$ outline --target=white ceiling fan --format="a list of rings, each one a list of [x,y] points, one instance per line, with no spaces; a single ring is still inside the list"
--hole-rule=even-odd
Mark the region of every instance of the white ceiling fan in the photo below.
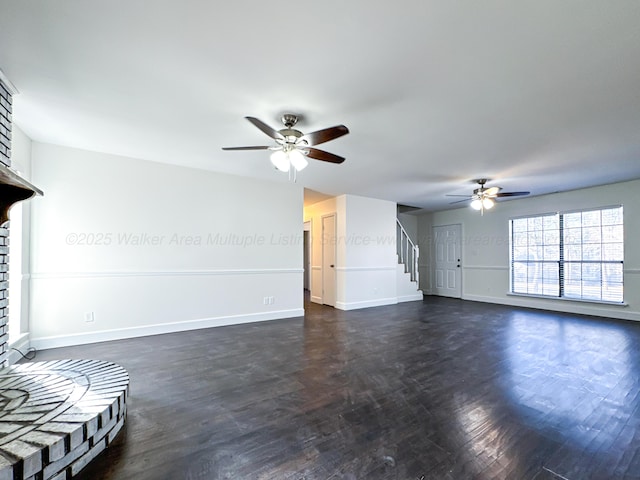
[[[289,172],[293,169],[294,174],[309,165],[306,157],[322,161],[339,164],[345,161],[346,158],[312,147],[340,137],[349,133],[348,127],[340,125],[305,134],[299,130],[293,128],[299,120],[299,116],[291,113],[286,113],[280,118],[285,128],[276,130],[255,117],[244,117],[264,133],[276,141],[276,145],[264,146],[223,147],[222,150],[268,150],[272,151],[270,158],[273,165],[280,171]]]
[[[483,216],[484,211],[492,208],[495,204],[496,198],[505,197],[525,196],[530,194],[530,191],[507,192],[501,192],[502,187],[495,186],[487,188],[484,186],[489,180],[485,178],[474,180],[480,186],[474,190],[472,195],[448,195],[446,196],[461,197],[467,197],[463,199],[449,203],[454,204],[471,200],[470,206],[475,210],[479,210]]]

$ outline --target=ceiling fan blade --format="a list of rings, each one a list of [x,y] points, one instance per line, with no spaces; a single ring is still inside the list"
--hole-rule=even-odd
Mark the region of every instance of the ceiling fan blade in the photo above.
[[[485,189],[483,192],[484,195],[489,196],[495,196],[501,189],[501,187],[492,187]]]
[[[471,200],[471,197],[464,199],[455,201],[453,202],[448,203],[450,204],[455,204],[465,202]]]
[[[471,198],[474,196],[472,195],[463,195],[451,194],[447,194],[444,196],[457,197],[462,197]]]
[[[343,125],[339,125],[337,126],[331,127],[306,134],[304,138],[308,141],[309,145],[317,145],[340,137],[349,133],[349,131],[347,127]]]
[[[308,151],[307,156],[314,159],[334,163],[339,164],[344,162],[345,158],[325,151],[308,147],[303,150]]]
[[[523,196],[528,195],[531,193],[528,191],[521,191],[517,192],[508,192],[500,193],[496,194],[496,197],[506,197]]]
[[[274,129],[260,120],[254,117],[244,117],[264,133],[270,137],[277,140],[284,140],[284,136]]]
[[[223,150],[264,150],[269,149],[272,147],[266,146],[245,146],[243,147],[222,147]]]

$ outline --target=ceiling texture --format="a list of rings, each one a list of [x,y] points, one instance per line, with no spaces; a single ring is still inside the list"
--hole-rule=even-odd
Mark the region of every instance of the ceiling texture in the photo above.
[[[288,175],[274,170],[265,151],[221,151],[222,146],[271,145],[272,141],[242,117],[253,116],[278,129],[282,112],[302,114],[298,127],[303,133],[343,123],[352,133],[319,147],[347,158],[341,166],[312,160],[296,179],[299,185],[330,196],[346,193],[389,200],[432,211],[456,207],[446,195],[472,193],[473,179],[486,177],[506,191],[527,190],[536,195],[640,178],[640,0],[562,0],[410,0],[236,1],[190,0],[0,0],[0,68],[19,90],[14,103],[14,121],[32,140],[286,183]]]

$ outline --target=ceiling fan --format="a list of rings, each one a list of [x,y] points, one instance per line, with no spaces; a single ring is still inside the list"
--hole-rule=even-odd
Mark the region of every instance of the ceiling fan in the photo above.
[[[248,116],[244,117],[265,134],[275,140],[276,145],[264,146],[223,147],[222,150],[268,150],[272,151],[270,158],[274,166],[280,171],[289,172],[293,166],[294,173],[303,169],[309,164],[306,157],[327,162],[341,164],[346,158],[312,147],[338,138],[350,132],[345,125],[339,125],[305,134],[294,128],[299,119],[298,114],[284,113],[281,118],[284,128],[279,130],[274,129],[257,118]]]
[[[466,198],[449,203],[454,204],[471,200],[470,206],[474,209],[480,211],[482,216],[485,210],[491,209],[494,206],[496,198],[505,197],[512,197],[529,195],[530,191],[508,192],[501,192],[502,188],[497,186],[486,188],[485,185],[489,180],[484,178],[475,180],[475,182],[479,184],[479,187],[474,190],[472,195],[448,195],[446,196],[459,197],[466,197]]]

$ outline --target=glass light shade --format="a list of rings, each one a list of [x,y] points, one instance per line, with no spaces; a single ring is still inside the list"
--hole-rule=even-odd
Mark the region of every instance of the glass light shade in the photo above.
[[[482,207],[482,201],[479,199],[475,199],[471,202],[470,206],[475,210],[480,210]]]
[[[289,157],[285,152],[281,150],[277,150],[270,155],[270,159],[273,165],[280,171],[284,172],[288,172],[290,168],[290,164]]]
[[[293,149],[288,153],[290,162],[296,170],[296,171],[300,171],[304,169],[308,164],[308,162],[305,156],[301,151],[297,149]]]
[[[483,204],[484,209],[490,209],[494,206],[494,202],[492,199],[488,198],[484,198],[482,201],[482,206]]]

